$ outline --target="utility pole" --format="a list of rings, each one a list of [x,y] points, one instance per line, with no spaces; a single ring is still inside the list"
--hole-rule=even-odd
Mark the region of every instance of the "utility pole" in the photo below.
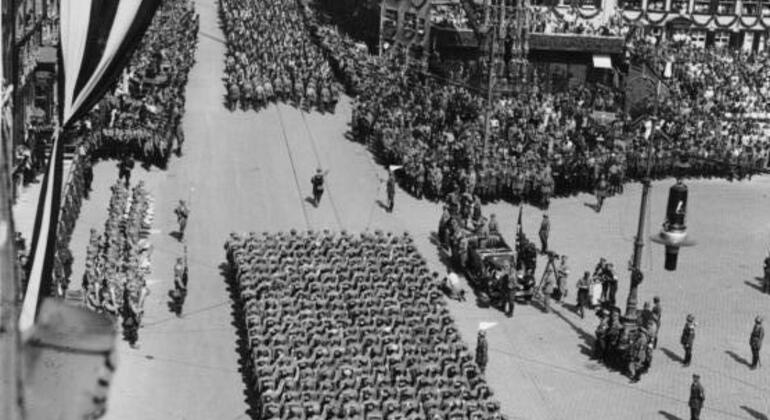
[[[630,270],[631,272],[631,283],[627,300],[625,317],[630,320],[636,320],[638,301],[638,287],[642,280],[641,263],[642,252],[644,244],[644,230],[647,213],[649,197],[649,193],[651,186],[651,173],[654,149],[653,144],[655,140],[658,122],[659,113],[660,91],[660,81],[657,81],[653,115],[649,138],[647,140],[647,159],[645,172],[645,176],[642,182],[642,193],[636,237],[634,243],[633,253]]]
[[[486,5],[485,18],[488,38],[491,32],[490,44],[490,50],[488,72],[489,70],[488,78],[487,95],[484,124],[482,159],[486,159],[486,155],[488,147],[491,115],[496,74],[497,50],[499,39],[504,39],[505,21],[505,0],[498,0],[500,9],[497,14],[492,13],[495,6],[491,3],[496,0],[487,0]]]

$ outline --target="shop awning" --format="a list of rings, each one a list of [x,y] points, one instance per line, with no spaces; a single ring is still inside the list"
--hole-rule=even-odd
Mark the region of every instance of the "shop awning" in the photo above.
[[[612,64],[610,56],[606,55],[600,55],[596,54],[598,55],[593,55],[593,67],[596,68],[612,69]]]

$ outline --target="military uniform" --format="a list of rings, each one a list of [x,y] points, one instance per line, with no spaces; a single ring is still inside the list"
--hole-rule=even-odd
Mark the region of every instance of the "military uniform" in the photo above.
[[[762,323],[762,318],[758,316],[755,321],[755,324],[751,333],[750,338],[750,346],[752,353],[752,359],[751,368],[756,369],[760,364],[760,352],[764,336],[764,331]]]
[[[688,367],[691,362],[692,356],[692,352],[695,336],[695,329],[694,316],[690,314],[687,316],[686,323],[683,329],[680,340],[685,352],[685,356],[683,362],[684,365]]]
[[[688,404],[690,408],[691,415],[690,420],[699,420],[701,411],[705,400],[705,393],[703,388],[699,381],[700,377],[699,375],[693,375],[693,383],[691,384],[689,401]]]

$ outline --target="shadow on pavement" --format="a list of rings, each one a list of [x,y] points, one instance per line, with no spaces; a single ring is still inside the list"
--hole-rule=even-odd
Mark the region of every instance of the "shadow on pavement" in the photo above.
[[[747,280],[743,283],[750,287],[760,292],[763,292],[761,285],[756,284],[750,281]],[[755,279],[762,281],[764,279],[758,278],[760,277],[755,277]]]
[[[666,419],[669,420],[685,420],[682,418],[667,412],[663,410],[660,410],[658,413]]]
[[[729,350],[725,350],[725,353],[730,356],[733,360],[740,364],[742,364],[748,367],[750,367],[751,366],[748,360],[739,355],[733,351]]]
[[[664,354],[671,360],[678,363],[682,363],[683,362],[683,358],[681,358],[678,354],[671,350],[667,348],[662,347],[661,346],[660,351]]]
[[[589,357],[593,355],[594,340],[595,340],[594,336],[581,328],[558,310],[553,310],[552,308],[551,312],[570,326],[578,335],[581,340],[583,340],[583,343],[578,345],[581,350],[581,353]]]
[[[757,420],[768,420],[768,416],[751,408],[744,405],[740,406],[740,408],[747,412],[751,417]]]
[[[236,345],[239,356],[238,363],[243,382],[245,386],[243,393],[245,401],[249,408],[246,413],[248,417],[253,419],[260,418],[260,404],[257,395],[251,391],[254,386],[251,370],[249,343],[245,321],[244,309],[240,303],[238,291],[234,274],[227,262],[223,262],[219,267],[221,275],[225,281],[227,290],[231,300],[232,314],[233,319],[231,324],[236,328],[237,334]]]

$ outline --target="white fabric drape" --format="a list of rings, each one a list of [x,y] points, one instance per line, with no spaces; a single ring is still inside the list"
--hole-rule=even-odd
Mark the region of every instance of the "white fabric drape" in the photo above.
[[[65,111],[63,124],[66,124],[73,114],[75,114],[94,89],[102,80],[104,74],[109,66],[113,61],[117,53],[125,39],[126,35],[134,21],[137,12],[142,4],[142,0],[122,0],[119,4],[105,49],[100,61],[87,83],[82,88],[69,109],[69,113]],[[63,2],[78,2],[83,0],[63,0]]]
[[[90,24],[90,17],[92,0],[61,0],[60,6],[61,12],[61,45],[65,75],[64,80],[64,111],[65,121],[60,122],[63,126],[73,113],[72,105],[74,101],[74,91],[86,47],[87,37]]]
[[[54,161],[60,146],[58,139],[58,130],[54,135],[52,143],[51,157],[46,174],[47,179],[46,188],[44,192],[45,202],[40,225],[40,234],[36,248],[29,252],[34,252],[33,263],[28,276],[30,280],[28,283],[19,319],[19,330],[22,334],[26,334],[34,324],[37,305],[39,301],[42,275],[47,253],[49,248],[48,239],[48,232],[52,229],[57,228],[51,226],[51,211],[59,211],[59,207],[53,204],[54,196],[56,163],[55,165]]]

